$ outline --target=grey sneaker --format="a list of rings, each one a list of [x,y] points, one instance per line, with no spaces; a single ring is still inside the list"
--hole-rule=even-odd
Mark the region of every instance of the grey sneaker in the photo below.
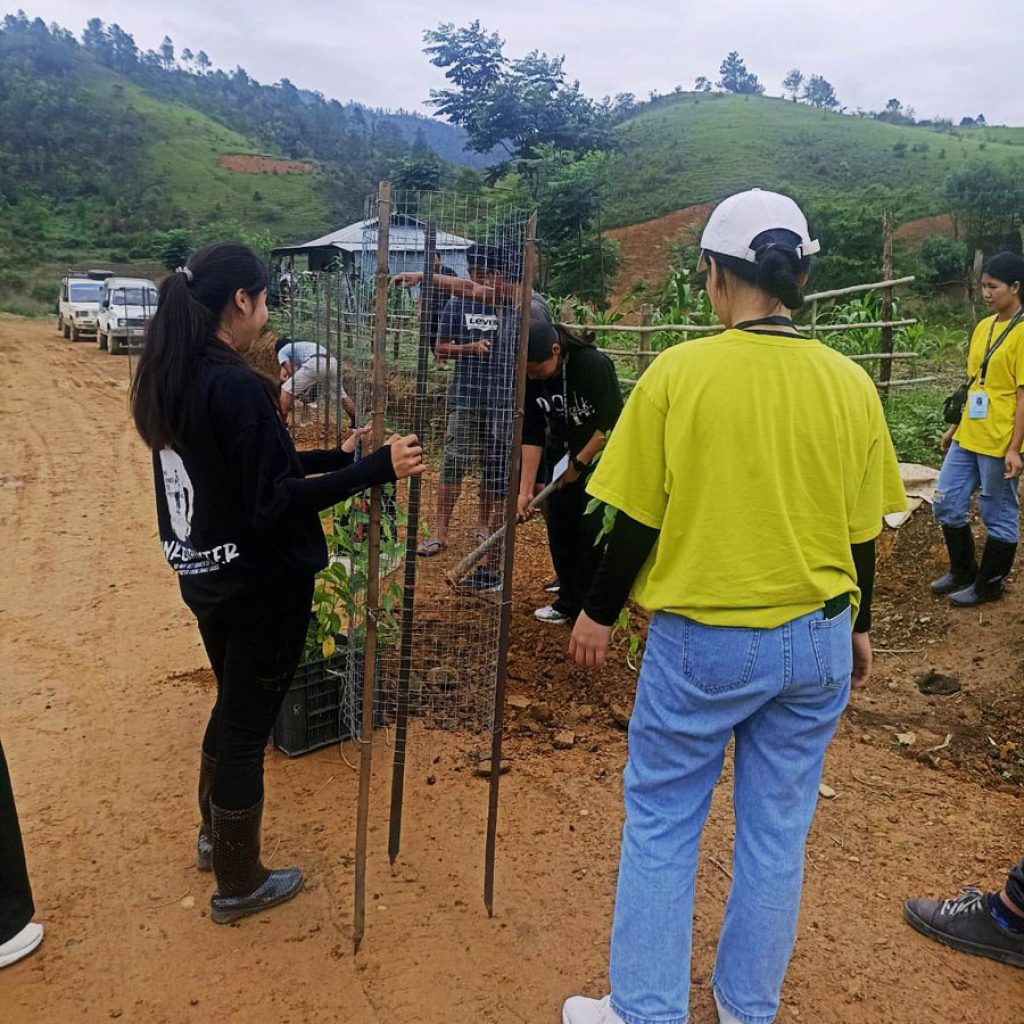
[[[534,617],[539,621],[550,624],[565,624],[570,622],[570,617],[559,610],[553,605],[548,605],[538,609],[534,613]]]
[[[958,897],[946,900],[914,899],[904,902],[904,915],[909,924],[923,934],[957,950],[989,958],[1018,967],[1024,967],[1024,934],[1017,934],[1006,929],[991,915],[986,894],[976,887],[970,887],[963,890]]]

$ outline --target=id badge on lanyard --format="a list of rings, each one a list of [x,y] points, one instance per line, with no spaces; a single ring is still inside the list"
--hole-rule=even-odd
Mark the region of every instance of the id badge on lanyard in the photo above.
[[[979,390],[969,391],[968,400],[968,418],[972,420],[983,420],[987,419],[989,408],[989,397],[987,393]]]

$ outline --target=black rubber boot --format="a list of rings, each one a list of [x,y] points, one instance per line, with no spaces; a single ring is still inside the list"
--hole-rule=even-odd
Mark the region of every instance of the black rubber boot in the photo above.
[[[226,924],[251,914],[258,913],[291,899],[301,890],[304,880],[302,872],[296,867],[270,871],[262,865],[260,858],[260,841],[263,800],[256,805],[242,810],[224,810],[211,803],[213,850],[213,865],[218,887],[211,899],[211,917],[215,923]]]
[[[1013,567],[1017,544],[996,540],[990,537],[986,542],[976,580],[968,587],[950,595],[950,602],[957,607],[971,607],[988,602],[998,600],[1003,595],[1003,582]]]
[[[978,569],[975,554],[974,538],[970,526],[951,527],[943,526],[942,530],[949,554],[950,568],[945,574],[931,583],[931,591],[937,595],[945,595],[969,586],[976,578]]]
[[[202,751],[198,788],[198,801],[202,819],[197,842],[196,861],[197,868],[202,871],[212,871],[213,867],[212,856],[213,848],[210,804],[216,760]]]

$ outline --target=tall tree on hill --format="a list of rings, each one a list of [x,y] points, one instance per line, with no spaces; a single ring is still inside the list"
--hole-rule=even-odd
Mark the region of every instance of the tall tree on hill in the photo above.
[[[718,85],[728,91],[739,94],[750,94],[759,95],[765,91],[755,74],[749,72],[743,60],[737,51],[732,51],[723,60],[719,70],[720,78]]]
[[[790,95],[793,102],[797,102],[798,100],[801,88],[804,82],[804,74],[798,69],[793,67],[786,75],[783,81],[782,86],[784,92]]]
[[[706,76],[701,75],[695,79],[694,88],[696,92],[710,92],[712,89],[712,84]]]
[[[832,85],[822,75],[812,74],[804,88],[803,98],[810,104],[821,109],[833,110],[839,106],[839,102]]]
[[[170,68],[174,65],[175,57],[174,45],[170,37],[165,35],[161,44],[159,52],[160,59],[165,68]]]
[[[567,82],[563,57],[550,58],[536,50],[519,59],[508,59],[503,52],[503,41],[475,21],[462,29],[449,22],[424,33],[425,51],[434,65],[443,69],[452,87],[431,91],[429,103],[451,123],[466,129],[469,149],[485,153],[500,148],[511,157],[530,158],[545,143],[578,155],[611,145],[611,113],[582,94],[578,82]]]

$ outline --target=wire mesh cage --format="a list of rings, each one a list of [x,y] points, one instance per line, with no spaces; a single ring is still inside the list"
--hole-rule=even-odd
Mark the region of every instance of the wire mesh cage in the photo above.
[[[357,495],[323,517],[332,561],[317,583],[317,641],[325,658],[345,644],[341,684],[351,698],[339,700],[339,734],[368,743],[367,727],[394,727],[390,855],[396,855],[410,727],[429,757],[429,735],[463,730],[500,750],[500,703],[508,622],[510,551],[515,515],[517,421],[525,370],[525,331],[533,304],[544,302],[527,286],[529,213],[495,199],[446,193],[382,193],[368,201],[360,244],[338,249],[325,270],[292,275],[275,323],[291,358],[283,373],[290,428],[300,448],[332,446],[373,418],[378,441],[392,435],[417,434],[424,446],[425,472],[371,495]],[[371,450],[373,438],[359,435],[356,458]],[[497,767],[493,773],[491,827],[496,809]],[[372,717],[363,696],[373,692]]]

